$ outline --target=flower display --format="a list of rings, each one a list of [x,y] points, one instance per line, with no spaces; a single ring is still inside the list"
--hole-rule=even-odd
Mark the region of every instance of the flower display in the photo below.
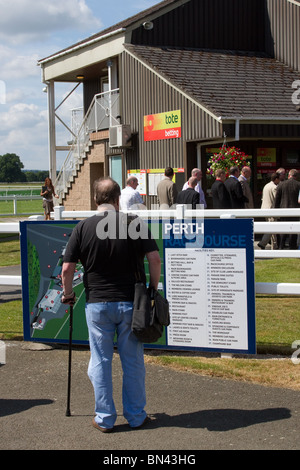
[[[236,166],[240,169],[246,166],[250,166],[250,161],[247,160],[249,157],[243,152],[238,148],[234,147],[230,147],[223,145],[220,149],[219,153],[216,153],[211,156],[208,162],[208,168],[207,173],[214,176],[216,169],[224,169],[226,173],[226,177],[230,176],[229,175],[229,169],[234,166]]]

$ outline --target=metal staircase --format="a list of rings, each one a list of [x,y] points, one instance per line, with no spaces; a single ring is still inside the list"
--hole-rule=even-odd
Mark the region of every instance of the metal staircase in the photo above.
[[[62,166],[54,184],[55,190],[58,196],[57,203],[61,205],[73,182],[80,168],[87,156],[90,149],[93,144],[90,140],[90,134],[97,131],[111,128],[119,125],[119,88],[111,91],[106,92],[95,95],[91,104],[78,129],[76,136],[73,140],[68,154]]]

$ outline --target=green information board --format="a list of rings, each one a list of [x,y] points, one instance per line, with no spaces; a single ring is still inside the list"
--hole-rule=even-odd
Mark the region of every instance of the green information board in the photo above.
[[[21,243],[23,315],[24,341],[33,341],[55,343],[67,343],[69,336],[69,306],[61,303],[62,292],[61,277],[63,254],[73,229],[78,221],[25,221],[20,223]],[[76,302],[74,306],[73,325],[73,344],[88,344],[88,332],[85,317],[85,295],[83,283],[83,266],[77,264],[72,287],[76,294]],[[163,258],[163,247],[161,233],[161,226],[157,223],[155,232],[157,232],[157,242],[160,249],[161,258]],[[162,260],[162,272],[159,289],[162,295],[164,291],[163,278],[163,259]],[[161,346],[166,344],[165,333],[156,344]],[[149,274],[147,260],[145,260],[145,269],[148,280]]]

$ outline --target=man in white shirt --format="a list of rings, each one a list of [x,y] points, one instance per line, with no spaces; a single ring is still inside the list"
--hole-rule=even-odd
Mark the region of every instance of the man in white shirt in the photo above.
[[[145,204],[140,194],[136,189],[139,183],[138,184],[138,180],[135,176],[131,176],[127,179],[126,186],[121,192],[120,201],[120,206],[121,210],[139,209],[143,208],[140,206]]]
[[[204,193],[201,187],[200,182],[202,178],[202,171],[198,168],[194,168],[191,173],[191,176],[197,178],[198,182],[194,189],[200,194],[200,205],[203,205],[204,208],[207,208],[207,205]],[[188,180],[184,185],[182,189],[182,190],[186,190],[189,186],[188,185]]]

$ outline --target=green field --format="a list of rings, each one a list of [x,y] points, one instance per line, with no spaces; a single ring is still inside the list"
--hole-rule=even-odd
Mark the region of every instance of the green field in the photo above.
[[[42,202],[42,198],[39,200],[21,200],[17,201],[17,213],[18,215],[35,214],[43,214]],[[12,200],[8,201],[0,201],[0,215],[2,215],[6,216],[14,214],[14,205]]]
[[[9,184],[0,183],[0,197],[17,196],[25,196],[29,198],[32,196],[40,196],[41,188],[43,183],[36,183],[38,184],[30,183]],[[36,214],[43,214],[42,202],[42,198],[38,199],[33,199],[17,200],[17,215]],[[0,216],[10,215],[14,214],[14,200],[0,200]]]

